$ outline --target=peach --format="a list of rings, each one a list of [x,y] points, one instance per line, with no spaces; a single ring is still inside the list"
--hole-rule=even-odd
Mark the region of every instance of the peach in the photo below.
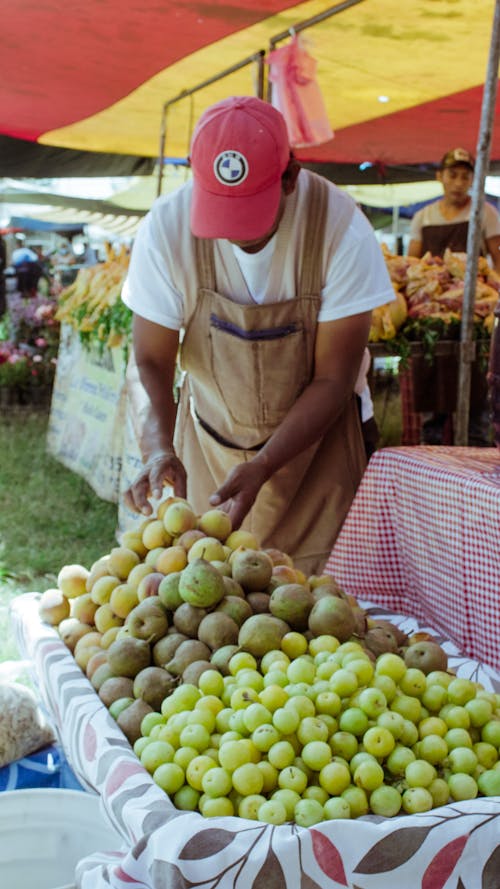
[[[126,583],[116,586],[112,592],[109,604],[114,614],[118,617],[125,619],[130,612],[139,602],[137,589]]]
[[[150,522],[145,528],[142,534],[142,541],[145,547],[149,550],[159,547],[165,547],[171,545],[171,536],[165,527],[162,520],[157,519]]]
[[[109,574],[108,565],[109,556],[107,555],[101,557],[92,564],[86,581],[86,591],[91,592],[94,584],[99,578],[108,574]]]
[[[170,504],[163,515],[163,524],[167,532],[173,537],[181,534],[196,527],[197,521],[196,515],[190,506],[185,502],[180,501]]]
[[[87,592],[86,583],[90,573],[85,567],[79,564],[70,564],[62,567],[59,572],[57,578],[57,586],[67,598],[74,598]]]
[[[98,605],[102,605],[109,601],[113,589],[120,584],[120,579],[113,575],[108,574],[97,579],[92,587],[90,594],[93,601]]]
[[[229,546],[233,550],[237,549],[238,547],[243,546],[249,549],[258,550],[260,549],[260,545],[255,536],[250,532],[243,529],[238,529],[231,532],[225,541],[226,546]]]
[[[123,620],[116,615],[114,613],[109,602],[98,607],[94,617],[94,622],[96,627],[101,634],[104,634],[110,627],[123,625]]]
[[[133,588],[137,590],[138,586],[140,582],[146,575],[150,573],[154,570],[154,566],[145,562],[141,562],[133,568],[128,576],[127,580],[127,584]]]
[[[177,545],[183,546],[186,551],[189,551],[193,543],[197,540],[202,538],[206,536],[199,528],[194,528],[186,531],[178,537],[175,541]]]
[[[98,606],[92,598],[90,593],[85,593],[76,598],[71,600],[71,616],[74,617],[84,623],[93,624],[95,612],[97,610]]]
[[[99,653],[101,650],[100,646],[90,645],[80,648],[76,645],[73,655],[76,662],[82,671],[86,673],[87,666],[90,659],[93,655]]]
[[[58,628],[59,636],[70,651],[73,651],[79,639],[83,636],[92,632],[94,630],[91,626],[80,621],[75,618],[69,617],[60,622]]]
[[[137,592],[138,601],[140,602],[147,598],[157,595],[158,588],[165,575],[160,572],[151,572],[142,579],[138,585]]]
[[[165,575],[174,572],[181,571],[187,564],[187,553],[182,545],[166,547],[158,557],[155,563],[155,570]]]
[[[120,545],[134,551],[142,558],[146,555],[147,549],[143,542],[141,534],[137,531],[129,531],[124,532],[121,536]]]
[[[206,511],[198,518],[198,528],[207,535],[223,541],[229,536],[232,530],[232,524],[230,516],[222,509],[214,508]]]
[[[135,551],[122,546],[111,548],[109,555],[109,572],[120,579],[122,581],[127,579],[132,568],[140,562],[140,557]]]
[[[41,594],[38,606],[38,610],[41,620],[53,626],[59,625],[62,621],[70,616],[70,602],[59,589],[51,588]]]
[[[217,538],[205,536],[194,542],[188,552],[188,564],[198,558],[202,558],[207,561],[218,560],[222,561],[226,559],[222,543]]]
[[[101,648],[105,650],[109,647],[114,640],[121,629],[121,625],[113,626],[108,629],[102,634],[101,643]]]

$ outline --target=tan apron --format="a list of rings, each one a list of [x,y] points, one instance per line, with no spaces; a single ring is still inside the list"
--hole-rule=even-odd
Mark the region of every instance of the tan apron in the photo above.
[[[326,188],[319,176],[313,178],[296,298],[284,302],[262,305],[241,305],[217,292],[213,240],[196,240],[198,288],[193,305],[186,305],[188,319],[180,353],[181,367],[186,373],[181,391],[175,438],[176,451],[188,473],[188,499],[198,513],[207,510],[209,496],[222,484],[230,470],[238,464],[252,459],[258,449],[273,433],[312,377],[316,328],[320,302],[323,235],[326,206]],[[350,505],[366,464],[355,394],[326,435],[277,471],[262,488],[242,527],[254,532],[262,547],[275,547],[291,555],[296,566],[308,574],[321,572]],[[278,237],[270,277],[278,273],[284,258]],[[349,223],[353,208],[341,205],[346,224],[339,226],[338,242]]]

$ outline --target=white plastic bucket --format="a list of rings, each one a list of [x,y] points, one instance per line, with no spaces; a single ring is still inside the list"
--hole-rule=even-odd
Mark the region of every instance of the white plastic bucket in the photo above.
[[[74,790],[50,789],[31,789],[0,792],[0,885],[6,889],[67,889],[74,885],[75,867],[79,860],[96,851],[119,851],[124,841],[106,820],[100,809],[98,796]]]

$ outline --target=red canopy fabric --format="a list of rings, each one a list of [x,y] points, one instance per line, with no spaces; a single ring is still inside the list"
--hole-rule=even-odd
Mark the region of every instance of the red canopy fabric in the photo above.
[[[300,34],[318,63],[317,76],[334,134],[329,142],[297,152],[304,162],[374,167],[382,177],[389,166],[435,165],[446,151],[459,145],[476,152],[495,0],[419,0],[419,4],[394,0],[350,0],[334,3],[323,0],[307,0],[301,4],[280,0],[144,0],[139,4],[127,0],[89,0],[77,5],[57,0],[0,0],[0,135],[59,149],[154,159],[158,153],[162,106],[185,91],[194,95],[175,104],[168,114],[166,155],[186,157],[192,123],[207,106],[228,95],[256,93],[255,65],[217,80],[218,75],[252,54],[271,49],[273,38],[315,18],[319,20]],[[491,145],[491,165],[500,164],[500,127],[494,126]],[[197,92],[198,85],[213,78],[215,83]],[[2,147],[0,143],[0,176],[2,172]]]

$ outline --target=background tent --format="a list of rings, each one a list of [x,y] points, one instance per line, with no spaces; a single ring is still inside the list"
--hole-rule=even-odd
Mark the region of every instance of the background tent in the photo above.
[[[231,93],[256,93],[257,64],[252,62],[198,90],[194,88],[262,50],[266,54],[278,34],[286,40],[296,25],[334,10],[339,10],[302,33],[318,65],[318,78],[335,136],[330,142],[298,152],[301,158],[329,173],[328,166],[333,165],[336,181],[399,181],[430,178],[434,164],[450,146],[461,145],[475,151],[495,0],[422,0],[402,3],[398,0],[349,0],[336,4],[315,0],[299,4],[280,0],[166,0],[137,4],[122,0],[89,0],[77,6],[54,0],[35,5],[29,0],[0,0],[2,39],[2,76],[0,80],[0,133],[10,140],[14,154],[17,140],[46,148],[83,152],[82,162],[108,163],[107,173],[115,175],[113,156],[128,156],[131,164],[157,157],[162,106],[185,91],[194,93],[171,107],[168,113],[166,155],[183,158],[187,152],[192,124],[207,105]],[[500,169],[500,132],[495,130],[491,148],[491,170]],[[0,147],[0,164],[14,163],[5,141]],[[7,175],[37,175],[23,172],[19,169]]]

